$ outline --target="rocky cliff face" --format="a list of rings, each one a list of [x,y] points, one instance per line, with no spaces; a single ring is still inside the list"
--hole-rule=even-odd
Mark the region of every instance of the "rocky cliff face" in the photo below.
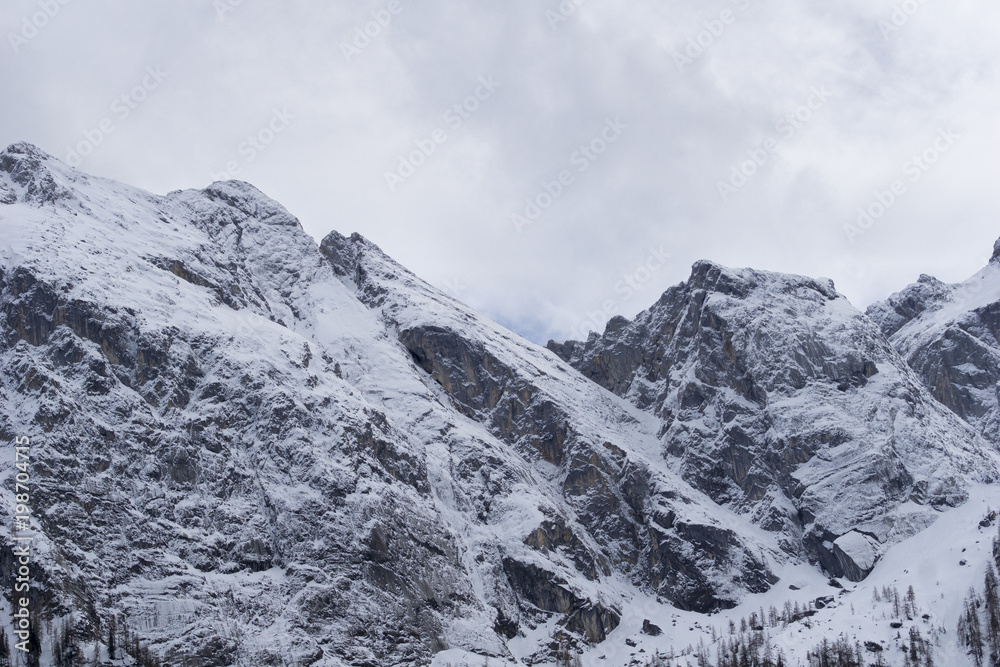
[[[868,315],[877,324],[937,400],[975,427],[993,443],[1000,443],[1000,413],[997,388],[1000,381],[1000,242],[998,242],[988,266],[968,280],[957,284],[947,284],[924,274],[915,284],[868,308]]]
[[[592,334],[586,342],[549,343],[549,348],[588,377],[657,418],[662,456],[690,484],[773,534],[788,553],[806,557],[834,575],[862,580],[886,547],[932,523],[939,508],[963,502],[968,481],[995,476],[985,442],[952,413],[937,404],[873,323],[852,307],[827,281],[748,270],[732,270],[705,261],[694,266],[689,280],[667,291],[653,307],[631,321],[612,319],[603,335]]]
[[[168,662],[206,665],[308,663],[384,664],[389,658],[419,660],[446,645],[450,619],[463,617],[489,628],[495,615],[478,600],[454,534],[434,507],[425,456],[380,410],[360,397],[337,374],[332,353],[291,330],[301,275],[321,276],[325,266],[292,217],[248,186],[236,184],[161,198],[73,174],[26,146],[7,150],[3,163],[34,174],[12,184],[21,201],[1,213],[7,243],[0,283],[4,328],[2,362],[4,436],[32,435],[35,527],[43,540],[35,575],[45,581],[46,614],[76,612],[91,631],[117,612]],[[32,182],[57,182],[70,194],[35,203]]]
[[[248,184],[232,181],[160,196],[75,172],[26,143],[0,152],[0,432],[10,460],[15,436],[31,436],[33,531],[37,534],[32,599],[42,622],[72,622],[77,637],[105,641],[110,618],[128,625],[167,665],[427,665],[443,649],[463,649],[508,664],[544,664],[565,644],[601,656],[640,601],[661,626],[674,611],[714,612],[771,589],[783,572],[807,560],[834,575],[860,580],[871,571],[887,546],[922,529],[947,507],[963,502],[967,485],[996,475],[985,440],[932,396],[872,322],[856,311],[826,282],[698,263],[690,278],[632,322],[616,319],[586,342],[535,346],[427,285],[361,237],[330,233],[318,247],[290,213]],[[0,494],[13,507],[13,468],[0,468]],[[0,565],[11,563],[12,542],[3,538]],[[9,602],[11,568],[3,566],[0,579]]]
[[[289,213],[246,183],[229,182],[160,197],[78,173],[22,143],[0,154],[2,253],[0,272],[2,432],[6,443],[25,433],[33,438],[35,525],[41,544],[35,575],[43,616],[76,616],[79,633],[97,638],[112,614],[126,620],[156,654],[172,664],[425,664],[441,649],[457,647],[499,657],[545,658],[558,635],[580,645],[599,643],[618,625],[623,606],[635,591],[653,591],[680,608],[704,611],[733,606],[743,595],[771,587],[776,548],[678,477],[659,456],[653,419],[582,377],[552,355],[493,324],[426,285],[361,238],[331,234],[318,248]],[[12,503],[11,475],[4,470],[3,491]]]
[[[657,452],[654,421],[601,391],[552,357],[427,286],[357,235],[348,239],[334,232],[321,243],[321,250],[344,279],[392,330],[413,360],[448,397],[449,404],[464,415],[486,426],[492,435],[536,467],[558,490],[560,500],[580,524],[578,529],[600,545],[599,553],[574,555],[585,574],[601,570],[590,563],[604,563],[639,586],[649,586],[681,608],[707,611],[732,605],[743,591],[764,592],[774,580],[755,540],[704,518],[716,511],[711,501],[684,483],[664,465]],[[529,535],[529,544],[550,542],[544,524]],[[579,538],[562,528],[563,546],[574,550]]]

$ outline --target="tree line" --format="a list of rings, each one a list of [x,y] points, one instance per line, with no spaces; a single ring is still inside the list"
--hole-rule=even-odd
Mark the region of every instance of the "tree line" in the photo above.
[[[976,667],[987,665],[991,667],[1000,667],[1000,584],[997,577],[997,568],[1000,568],[1000,533],[992,540],[992,562],[988,563],[985,575],[982,596],[972,586],[963,602],[963,608],[957,629],[959,643],[973,659]]]

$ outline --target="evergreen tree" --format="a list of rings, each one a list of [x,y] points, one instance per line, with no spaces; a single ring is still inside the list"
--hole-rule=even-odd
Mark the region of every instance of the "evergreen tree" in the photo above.
[[[26,661],[27,667],[41,667],[40,662],[40,657],[42,650],[42,619],[39,611],[35,610],[30,613],[30,621],[29,634],[27,642],[28,651],[26,657]]]
[[[994,562],[997,568],[1000,568],[1000,523],[998,523],[998,536],[993,538],[992,547]]]
[[[12,667],[10,646],[6,631],[4,627],[0,626],[0,667]]]
[[[108,621],[108,636],[107,645],[108,659],[113,660],[117,659],[117,638],[118,630],[116,617],[113,614]]]
[[[964,646],[972,657],[977,667],[982,667],[984,654],[983,647],[983,638],[979,614],[981,603],[974,589],[970,589],[969,593],[965,600],[957,631],[960,644]]]
[[[1000,664],[1000,587],[994,567],[989,563],[985,577],[985,595],[987,642],[991,664],[996,665]]]
[[[919,667],[919,662],[924,653],[923,641],[918,629],[912,626],[909,630],[909,657],[912,664]]]
[[[83,651],[80,642],[80,634],[72,620],[65,620],[52,632],[51,649],[53,657],[53,663],[55,667],[84,667]]]

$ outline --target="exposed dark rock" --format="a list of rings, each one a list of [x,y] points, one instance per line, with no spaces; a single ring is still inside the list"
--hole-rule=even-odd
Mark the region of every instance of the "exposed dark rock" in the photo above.
[[[658,625],[654,624],[647,619],[643,619],[642,631],[643,633],[652,636],[660,636],[662,633],[662,629]]]
[[[620,622],[620,611],[606,607],[601,603],[580,597],[568,588],[567,582],[533,564],[524,563],[511,558],[504,558],[503,563],[504,570],[512,585],[521,595],[525,601],[543,611],[560,613],[565,616],[567,629],[577,632],[593,643],[600,643]]]
[[[52,158],[33,145],[25,143],[17,143],[9,146],[0,153],[0,172],[8,173],[12,182],[23,188],[22,201],[34,205],[50,204],[72,196],[70,192],[56,183],[53,175],[45,163]],[[16,194],[6,186],[0,192],[0,196],[5,204],[13,204],[17,199]]]

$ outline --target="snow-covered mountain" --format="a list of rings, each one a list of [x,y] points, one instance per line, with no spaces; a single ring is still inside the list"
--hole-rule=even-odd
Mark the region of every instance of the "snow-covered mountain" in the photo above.
[[[688,482],[775,535],[786,552],[810,559],[833,575],[859,581],[867,575],[884,549],[932,524],[942,506],[956,506],[966,500],[968,483],[996,478],[989,445],[952,412],[932,398],[917,377],[866,316],[854,309],[829,281],[750,270],[734,270],[699,261],[686,282],[667,291],[654,306],[631,321],[613,319],[602,336],[593,334],[586,343],[550,343],[550,347],[589,378],[659,419],[662,456]]]
[[[868,314],[938,400],[978,429],[993,442],[1000,442],[1000,410],[998,406],[998,383],[1000,379],[1000,240],[987,266],[966,281],[956,284],[946,284],[930,276],[921,275],[918,282],[868,308]]]
[[[14,461],[15,438],[30,436],[33,628],[42,632],[43,664],[55,664],[56,645],[82,645],[85,656],[108,661],[114,634],[118,664],[237,665],[541,665],[578,659],[589,665],[647,664],[659,652],[667,665],[716,659],[736,637],[769,636],[756,646],[797,661],[825,637],[871,642],[891,665],[897,624],[926,624],[939,656],[967,659],[939,627],[953,632],[963,597],[991,559],[986,506],[998,496],[994,433],[943,396],[914,356],[944,335],[931,333],[907,349],[889,315],[935,310],[932,306],[886,306],[863,315],[825,281],[696,263],[691,276],[631,322],[617,318],[587,341],[535,346],[423,282],[363,238],[331,232],[318,246],[291,214],[247,183],[231,181],[161,196],[80,173],[24,143],[0,152],[0,424],[7,460]],[[0,555],[0,580],[13,606],[14,536],[6,536]],[[909,582],[922,606],[887,612],[882,597]],[[3,501],[16,508],[15,467],[0,468]],[[904,556],[915,547],[930,561],[917,567]],[[748,628],[728,631],[753,611]]]

